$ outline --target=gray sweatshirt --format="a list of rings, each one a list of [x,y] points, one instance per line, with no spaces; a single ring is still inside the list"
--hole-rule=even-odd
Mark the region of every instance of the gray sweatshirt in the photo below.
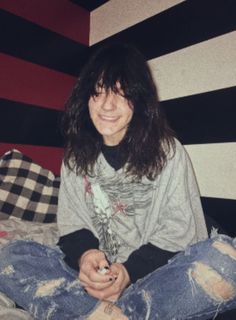
[[[127,177],[124,172],[124,168],[116,171],[108,164],[101,153],[95,167],[95,173],[93,177],[79,175],[62,165],[61,172],[61,182],[58,207],[58,225],[61,237],[78,230],[89,229],[99,240],[100,249],[106,252],[109,261],[125,262],[129,254],[144,244],[150,243],[164,250],[175,252],[183,250],[189,245],[207,238],[207,232],[203,216],[198,189],[192,167],[188,156],[182,145],[176,139],[176,152],[169,154],[167,164],[155,181],[151,181],[144,177],[140,182],[133,181],[131,177]]]

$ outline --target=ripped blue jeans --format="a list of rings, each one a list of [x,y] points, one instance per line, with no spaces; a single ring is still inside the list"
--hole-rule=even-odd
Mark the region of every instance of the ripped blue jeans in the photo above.
[[[167,320],[202,319],[207,319],[214,317],[217,313],[236,308],[236,240],[224,235],[219,235],[191,246],[184,252],[178,254],[165,265],[127,288],[116,304],[130,320],[152,320],[156,319]],[[81,286],[77,278],[77,273],[66,265],[63,260],[63,253],[56,247],[52,248],[30,241],[15,241],[0,250],[0,290],[31,314],[35,319],[44,320],[63,320],[67,319],[74,320],[86,319],[96,308],[100,302],[86,293]]]

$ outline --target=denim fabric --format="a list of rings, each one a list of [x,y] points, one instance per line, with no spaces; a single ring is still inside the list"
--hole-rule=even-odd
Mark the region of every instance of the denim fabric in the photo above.
[[[32,241],[16,241],[1,249],[0,254],[0,290],[31,314],[36,319],[64,320],[67,319],[85,319],[84,315],[89,314],[96,305],[98,301],[87,294],[81,287],[77,278],[77,273],[67,266],[63,261],[63,253],[57,248],[48,247]]]
[[[155,320],[208,319],[225,310],[236,308],[236,251],[223,252],[213,245],[217,243],[229,244],[236,249],[236,241],[226,236],[220,235],[191,246],[186,251],[176,255],[169,263],[150,274],[125,290],[124,294],[116,303],[124,312],[130,320]],[[64,264],[62,252],[57,248],[50,248],[31,241],[17,241],[3,248],[0,253],[0,290],[25,309],[29,311],[35,319],[61,320],[68,319],[72,320],[85,319],[96,307],[99,302],[90,296],[81,288],[77,277],[77,273]],[[203,288],[202,284],[196,281],[196,272],[198,264],[202,264],[217,272],[218,276],[233,287],[231,295],[227,298],[216,295],[211,287]]]
[[[14,301],[13,301],[7,297],[7,296],[0,292],[0,310],[2,307],[11,308],[15,308],[15,304]]]
[[[236,239],[232,240],[229,236],[221,235],[198,243],[190,247],[184,252],[180,253],[170,260],[168,264],[160,268],[139,281],[134,285],[129,287],[117,303],[123,310],[128,317],[133,320],[155,319],[168,320],[199,319],[208,319],[215,316],[220,312],[236,308],[236,250],[233,258],[226,254],[221,253],[217,249],[213,247],[214,243],[219,241],[224,243],[228,243],[236,249]],[[201,286],[197,284],[192,275],[192,271],[196,268],[196,262],[204,263],[216,271],[226,280],[231,283],[234,289],[234,293],[232,299],[226,300],[216,298],[211,294],[210,290],[206,293]]]
[[[0,310],[0,319],[3,320],[33,320],[33,319],[29,314],[28,312],[18,309],[3,307],[1,307]]]

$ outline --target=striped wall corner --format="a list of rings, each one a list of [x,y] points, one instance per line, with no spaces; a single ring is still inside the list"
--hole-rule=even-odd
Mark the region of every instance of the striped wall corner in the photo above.
[[[167,116],[179,139],[184,145],[191,158],[198,182],[204,210],[224,226],[230,234],[236,235],[236,30],[236,2],[232,0],[207,0],[189,1],[173,0],[161,1],[143,0],[110,0],[104,5],[91,12],[90,47],[95,48],[103,43],[108,43],[112,41],[122,41],[132,43],[141,50],[146,57],[158,87],[159,96]]]

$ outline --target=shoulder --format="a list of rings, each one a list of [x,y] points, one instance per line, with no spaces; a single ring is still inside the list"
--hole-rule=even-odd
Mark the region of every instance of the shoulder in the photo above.
[[[72,180],[77,179],[80,175],[79,176],[76,172],[76,167],[74,162],[70,160],[68,164],[64,164],[66,163],[63,161],[61,167],[61,180]]]
[[[178,139],[174,138],[173,143],[167,145],[167,143],[164,143],[163,148],[166,153],[167,158],[167,162],[168,162],[174,159],[175,160],[180,158],[186,155],[186,151],[184,147]]]
[[[165,172],[165,167],[166,168],[169,168],[171,170],[179,170],[179,169],[183,170],[190,166],[191,161],[186,150],[179,140],[178,141],[175,137],[174,142],[175,143],[171,145],[168,152],[167,157],[166,167],[165,166],[164,170]]]

